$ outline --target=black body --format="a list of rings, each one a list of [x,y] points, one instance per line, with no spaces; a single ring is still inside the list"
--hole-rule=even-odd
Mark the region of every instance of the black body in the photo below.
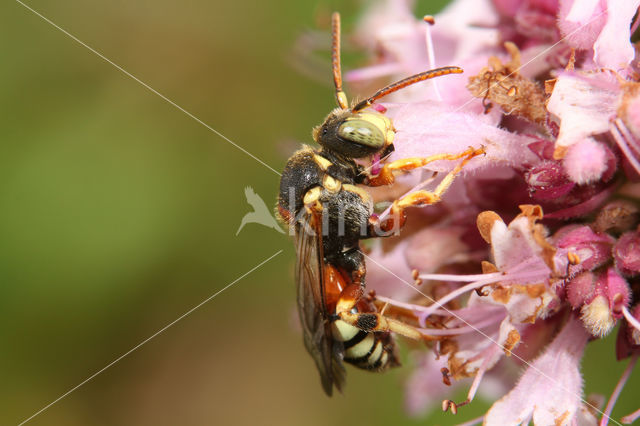
[[[319,200],[322,206],[322,237],[324,261],[340,268],[350,275],[364,270],[364,258],[359,249],[359,240],[369,237],[369,221],[372,211],[372,206],[369,199],[365,199],[357,192],[342,189],[335,193],[324,190]],[[362,183],[366,177],[362,172],[362,168],[352,160],[325,149],[317,150],[307,148],[299,151],[290,158],[281,177],[278,203],[281,216],[285,216],[281,210],[285,210],[293,218],[299,221],[304,214],[303,207],[303,198],[308,191],[315,187],[322,187],[325,175],[329,175],[343,185],[348,184],[352,185]],[[316,159],[318,155],[332,163],[325,171]],[[364,276],[360,282],[364,287]]]

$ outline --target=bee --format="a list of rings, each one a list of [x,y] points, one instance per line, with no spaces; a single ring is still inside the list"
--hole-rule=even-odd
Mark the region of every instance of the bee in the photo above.
[[[334,387],[342,392],[346,374],[343,361],[369,371],[381,371],[400,365],[391,331],[416,340],[425,338],[421,332],[400,320],[383,316],[369,298],[365,297],[365,257],[360,248],[360,240],[388,235],[390,230],[400,228],[406,219],[405,209],[437,202],[466,162],[484,151],[471,148],[460,154],[443,154],[425,158],[409,158],[386,163],[374,177],[353,160],[370,158],[377,154],[384,156],[392,152],[395,130],[390,118],[370,107],[376,100],[405,87],[437,76],[463,72],[459,67],[445,67],[419,73],[384,87],[368,98],[349,107],[342,85],[340,57],[340,16],[335,12],[332,16],[332,64],[337,108],[330,112],[322,124],[313,130],[313,138],[322,148],[303,147],[289,159],[281,177],[277,211],[280,220],[289,225],[293,231],[297,255],[296,272],[298,310],[306,348],[315,361],[324,391],[331,397]],[[418,190],[392,202],[390,217],[382,222],[374,216],[372,197],[362,186],[391,185],[394,181],[394,172],[416,169],[436,160],[464,160],[446,175],[434,191]]]

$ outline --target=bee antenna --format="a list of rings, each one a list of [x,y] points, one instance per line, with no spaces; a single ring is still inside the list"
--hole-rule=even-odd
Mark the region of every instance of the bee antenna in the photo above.
[[[385,96],[418,82],[448,74],[458,74],[464,72],[461,68],[453,66],[438,68],[420,73],[403,79],[389,85],[379,90],[372,96],[358,103],[352,108],[352,112],[356,112],[368,107],[377,100]]]
[[[340,15],[337,11],[332,14],[332,67],[335,89],[336,101],[340,108],[345,109],[348,107],[348,103],[346,95],[342,88],[341,62],[340,57],[340,52],[341,48],[340,43],[340,32],[341,34]]]

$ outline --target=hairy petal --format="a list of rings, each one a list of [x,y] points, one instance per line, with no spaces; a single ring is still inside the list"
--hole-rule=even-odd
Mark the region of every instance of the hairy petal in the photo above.
[[[547,106],[548,110],[561,119],[560,130],[556,144],[556,150],[560,147],[566,148],[584,139],[589,136],[606,132],[610,126],[610,120],[615,117],[619,94],[618,87],[613,78],[605,74],[600,73],[593,77],[586,77],[569,73],[565,73],[557,79]]]
[[[558,26],[565,41],[571,46],[578,49],[591,49],[606,23],[606,17],[605,6],[601,0],[560,0],[560,8],[558,16]]]
[[[528,265],[527,269],[532,271],[536,270],[540,273],[535,277],[531,277],[529,282],[543,280],[548,277],[551,271],[549,267],[548,250],[552,250],[550,245],[544,241],[544,229],[534,222],[542,217],[542,213],[538,206],[521,206],[523,212],[511,222],[508,226],[499,220],[494,221],[490,231],[491,244],[494,260],[498,269],[504,272],[521,265]]]
[[[374,244],[371,251],[368,255],[367,266],[367,290],[374,290],[378,293],[392,297],[397,300],[404,301],[408,299],[416,294],[416,289],[411,286],[406,284],[413,282],[411,271],[406,261],[405,252],[408,242],[404,240],[392,250],[387,252],[383,251],[382,244]]]
[[[496,127],[494,123],[487,123],[485,116],[458,111],[436,102],[428,102],[388,108],[393,117],[395,126],[398,131],[394,143],[396,149],[393,158],[427,157],[434,154],[463,152],[470,146],[478,147],[485,146],[486,156],[472,160],[465,167],[466,171],[482,166],[502,164],[503,165],[517,166],[526,163],[534,163],[538,161],[536,156],[526,146],[535,140],[530,137],[511,133]],[[437,162],[429,165],[428,169],[436,171],[445,171],[454,166],[451,162]]]
[[[407,411],[410,415],[417,416],[425,413],[444,396],[453,390],[443,382],[441,370],[447,366],[447,361],[446,357],[441,357],[437,360],[434,352],[430,351],[425,353],[421,353],[417,359],[418,364],[407,381],[406,386],[406,395],[405,406]]]
[[[586,184],[598,181],[607,169],[608,161],[607,149],[604,145],[597,142],[591,138],[587,138],[571,146],[563,162],[564,167],[570,180],[578,184]]]
[[[594,60],[598,66],[619,70],[626,68],[634,58],[635,54],[635,50],[630,40],[630,27],[631,21],[636,11],[640,5],[640,0],[607,0],[607,18],[606,23],[594,45]]]
[[[581,407],[582,379],[579,369],[579,363],[589,336],[579,321],[572,316],[564,327],[548,347],[527,369],[514,389],[492,406],[485,418],[485,425],[519,424],[532,417],[535,424],[545,425],[552,424],[568,425],[572,423]]]

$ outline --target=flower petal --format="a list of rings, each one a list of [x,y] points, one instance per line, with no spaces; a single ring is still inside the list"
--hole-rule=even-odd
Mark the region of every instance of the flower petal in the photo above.
[[[397,133],[394,141],[395,151],[392,158],[428,157],[435,154],[463,152],[471,146],[476,147],[485,146],[486,156],[473,159],[465,167],[465,172],[484,166],[501,164],[515,166],[525,163],[534,163],[538,161],[536,156],[526,146],[535,140],[530,137],[511,133],[496,127],[494,123],[486,123],[486,116],[462,112],[437,102],[416,103],[393,107],[389,106],[389,115],[393,118]],[[441,161],[430,164],[427,168],[434,171],[449,171],[453,166],[451,162]]]
[[[489,426],[493,425],[520,424],[533,417],[535,425],[567,425],[572,423],[578,414],[581,406],[582,384],[582,378],[579,369],[579,363],[589,335],[584,329],[579,321],[572,316],[564,327],[544,352],[527,369],[514,389],[492,406],[485,418],[485,425]]]
[[[579,49],[591,49],[602,29],[606,23],[606,15],[600,0],[560,0],[560,9],[558,15],[558,26],[562,35],[564,40],[572,47]]]
[[[607,18],[606,23],[594,45],[594,59],[597,65],[605,68],[609,68],[617,71],[626,68],[634,58],[635,54],[635,50],[630,40],[630,27],[631,21],[637,10],[640,5],[640,0],[607,0]]]
[[[610,121],[615,115],[620,91],[614,79],[604,73],[600,73],[588,78],[574,74],[565,73],[557,79],[547,106],[548,110],[561,119],[560,130],[556,144],[556,152],[559,147],[566,148],[582,140],[588,136],[606,132],[610,126]]]

